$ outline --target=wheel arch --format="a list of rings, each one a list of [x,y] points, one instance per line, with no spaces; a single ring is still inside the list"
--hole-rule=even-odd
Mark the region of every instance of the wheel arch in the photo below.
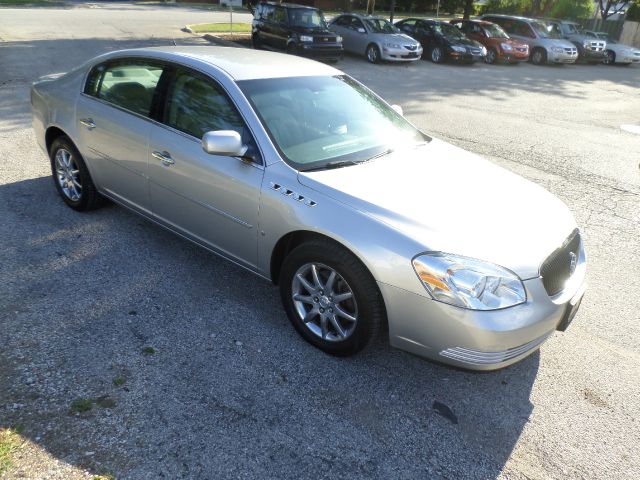
[[[55,126],[50,126],[46,129],[45,136],[45,143],[47,152],[50,152],[52,146],[54,141],[62,136],[66,136],[73,143],[69,136],[65,131],[58,127],[54,125]]]

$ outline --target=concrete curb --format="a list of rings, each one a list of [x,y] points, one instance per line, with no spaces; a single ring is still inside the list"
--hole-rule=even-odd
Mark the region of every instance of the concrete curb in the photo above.
[[[202,37],[206,40],[216,45],[223,46],[241,48],[245,48],[244,46],[238,43],[232,41],[226,40],[216,36],[210,34],[206,34]]]

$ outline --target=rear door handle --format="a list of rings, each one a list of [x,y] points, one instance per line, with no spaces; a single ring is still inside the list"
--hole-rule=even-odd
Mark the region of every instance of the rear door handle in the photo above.
[[[96,128],[97,125],[94,122],[91,118],[83,118],[85,119],[80,119],[80,123],[85,126],[88,130],[92,130]]]
[[[169,153],[165,151],[161,152],[157,151],[152,151],[152,155],[155,159],[159,160],[166,166],[173,165],[175,162]]]

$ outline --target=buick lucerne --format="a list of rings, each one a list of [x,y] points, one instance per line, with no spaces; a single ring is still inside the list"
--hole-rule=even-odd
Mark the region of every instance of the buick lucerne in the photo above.
[[[278,53],[219,47],[160,47],[113,52],[102,55],[59,77],[43,79],[32,86],[33,126],[38,142],[50,159],[54,185],[67,206],[81,212],[97,208],[105,197],[277,284],[287,316],[303,338],[334,356],[353,354],[377,337],[388,337],[391,345],[422,356],[466,368],[492,370],[517,362],[536,350],[556,330],[564,330],[577,312],[585,287],[586,259],[580,232],[569,209],[548,191],[486,160],[423,133],[403,117],[400,108],[387,103],[356,80],[329,65]]]

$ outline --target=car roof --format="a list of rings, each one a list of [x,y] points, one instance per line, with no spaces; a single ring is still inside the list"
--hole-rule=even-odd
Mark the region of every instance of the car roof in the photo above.
[[[461,21],[468,22],[478,24],[482,26],[494,25],[493,24],[493,23],[486,20],[471,19],[467,19],[458,18],[450,20],[450,24],[452,22],[463,22]]]
[[[264,4],[276,6],[279,6],[287,8],[298,8],[314,10],[318,10],[318,8],[312,6],[296,4],[294,3],[282,3],[267,1],[262,1],[257,3],[262,4]]]
[[[538,19],[519,16],[502,14],[484,14],[481,18],[488,17],[499,18],[512,19],[527,22],[535,21],[539,21]]]
[[[255,79],[295,77],[306,76],[331,76],[344,74],[341,71],[322,63],[308,59],[287,54],[233,47],[203,46],[166,46],[162,47],[152,47],[117,51],[100,58],[104,60],[125,57],[137,56],[177,62],[205,71],[210,66],[224,71],[235,81]]]

